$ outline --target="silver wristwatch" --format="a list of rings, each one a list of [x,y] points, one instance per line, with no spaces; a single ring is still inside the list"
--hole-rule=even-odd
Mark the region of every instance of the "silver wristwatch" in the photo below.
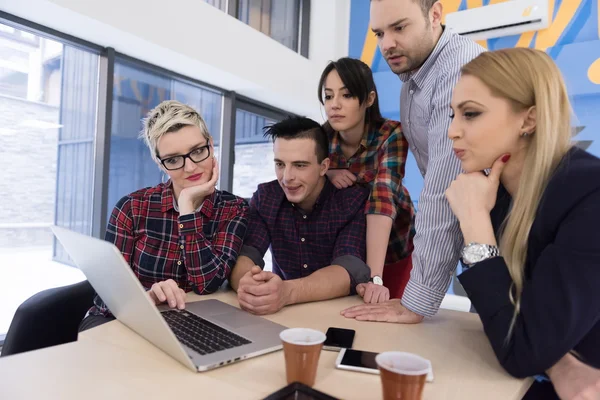
[[[374,275],[376,276],[371,277],[369,281],[370,282],[374,283],[376,285],[382,286],[383,284],[382,278],[380,276]]]
[[[474,243],[468,243],[463,249],[461,255],[461,259],[464,264],[469,267],[479,262],[492,258],[500,256],[499,248],[496,246],[484,244]]]

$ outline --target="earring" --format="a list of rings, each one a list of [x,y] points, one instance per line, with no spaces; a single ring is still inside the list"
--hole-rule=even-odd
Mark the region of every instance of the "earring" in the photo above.
[[[523,132],[521,135],[521,137],[525,138],[526,137],[530,135],[530,133],[528,132]]]

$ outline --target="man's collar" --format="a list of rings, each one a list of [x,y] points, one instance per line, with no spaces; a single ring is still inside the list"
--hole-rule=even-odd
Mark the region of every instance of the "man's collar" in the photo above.
[[[329,180],[327,176],[325,175],[324,177],[325,181],[324,185],[313,207],[313,210],[319,206],[323,206],[321,205],[327,201],[327,200],[331,195],[335,187],[333,185]]]
[[[319,194],[315,203],[310,211],[302,211],[306,214],[309,214],[317,209],[325,203],[332,193],[335,188],[329,180],[326,175],[324,177],[325,181],[324,185]],[[293,207],[299,209],[297,204],[289,202]]]

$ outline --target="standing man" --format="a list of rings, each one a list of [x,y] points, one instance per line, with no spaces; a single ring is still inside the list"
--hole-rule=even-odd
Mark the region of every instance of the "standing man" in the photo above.
[[[401,302],[390,302],[379,305],[366,305],[343,311],[344,316],[370,320],[369,314],[373,313],[373,319],[402,323],[418,323],[426,316],[433,316],[439,308],[456,269],[463,241],[459,225],[445,197],[445,191],[460,172],[460,161],[454,154],[447,133],[450,123],[450,105],[453,89],[459,77],[461,67],[485,50],[474,42],[451,32],[442,25],[442,4],[435,0],[371,0],[370,26],[378,41],[379,49],[394,73],[398,74],[403,83],[400,100],[402,128],[424,180],[424,186],[419,200],[416,221],[416,235],[414,239],[413,268]],[[383,314],[381,308],[388,308]]]

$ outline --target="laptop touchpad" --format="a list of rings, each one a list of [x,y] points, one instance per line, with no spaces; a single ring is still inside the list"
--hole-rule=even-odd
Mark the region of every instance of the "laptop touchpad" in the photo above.
[[[233,312],[211,316],[210,318],[218,322],[229,326],[233,328],[240,328],[251,325],[261,322],[260,318],[255,316],[249,315],[243,312]]]

